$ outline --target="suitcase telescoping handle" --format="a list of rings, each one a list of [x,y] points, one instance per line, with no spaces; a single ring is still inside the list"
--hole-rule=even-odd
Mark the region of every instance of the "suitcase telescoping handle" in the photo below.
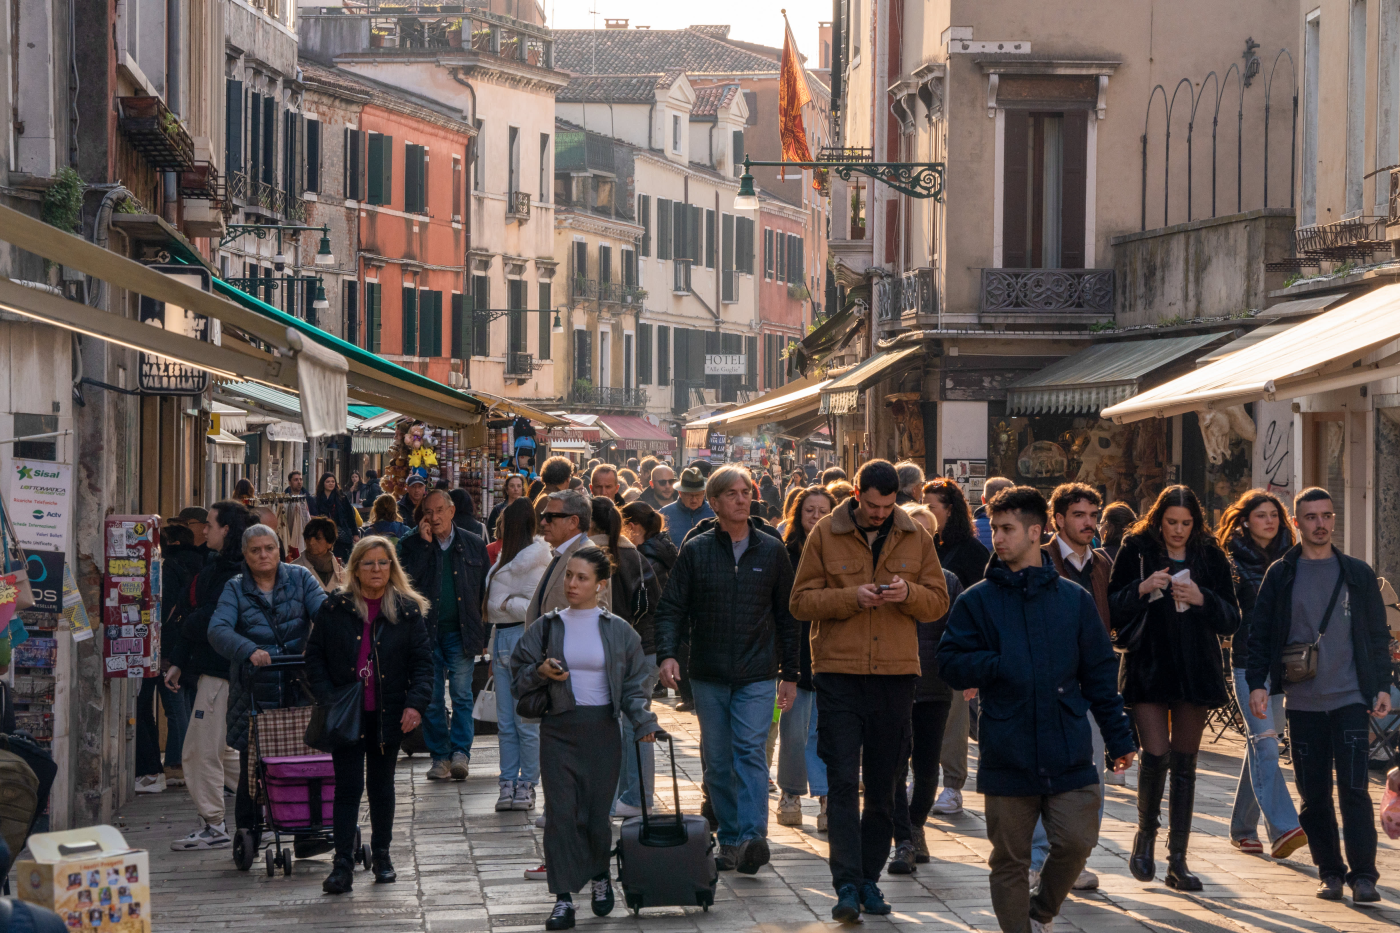
[[[657,741],[665,741],[668,745],[673,784],[675,823],[677,827],[683,829],[683,818],[679,802],[679,786],[675,759],[674,742],[668,732],[659,729],[653,733]],[[642,830],[644,835],[650,835],[649,808],[651,793],[646,787],[642,757],[642,741],[638,739],[636,746],[639,786],[641,799],[642,821]]]

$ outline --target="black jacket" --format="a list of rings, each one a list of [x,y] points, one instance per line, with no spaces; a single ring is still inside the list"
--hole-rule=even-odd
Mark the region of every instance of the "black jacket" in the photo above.
[[[455,578],[462,656],[470,659],[481,653],[486,643],[486,627],[481,617],[485,579],[488,568],[485,542],[480,538],[457,528],[447,552]],[[421,534],[413,533],[401,539],[398,546],[400,560],[415,589],[429,600],[431,607],[426,621],[428,633],[434,644],[437,639],[438,607],[441,587],[438,575],[437,557],[439,546],[436,540],[424,541]]]
[[[799,678],[797,682],[799,689],[811,691],[815,689],[812,679],[811,628],[811,620],[799,620]],[[802,550],[806,540],[805,535],[800,544],[793,541],[784,541],[784,547],[794,572],[800,563]]]
[[[960,581],[953,572],[945,568],[943,572],[948,591],[949,609],[941,618],[932,623],[917,626],[921,674],[915,691],[915,702],[939,701],[950,702],[952,698],[952,691],[940,675],[937,658],[938,645],[946,626],[954,604],[963,591]]]
[[[1048,556],[1041,554],[1042,565],[1013,573],[999,558],[990,562],[984,581],[964,591],[953,606],[937,651],[940,673],[951,689],[980,689],[978,791],[987,795],[1026,796],[1061,793],[1097,783],[1099,767],[1094,761],[1087,712],[1095,716],[1110,756],[1116,759],[1135,749],[1122,699],[1114,685],[1116,658],[1091,594],[1078,585],[1059,576]]]
[[[974,536],[970,537],[954,545],[945,545],[940,539],[936,539],[936,548],[940,563],[944,569],[951,570],[958,578],[964,590],[982,580],[991,556],[986,547]]]
[[[308,509],[310,514],[331,519],[337,527],[337,548],[342,551],[352,546],[358,527],[355,520],[354,509],[349,497],[338,491],[326,497],[317,496],[308,498]]]
[[[374,659],[376,706],[379,713],[379,743],[382,747],[401,739],[400,722],[404,708],[413,708],[423,715],[431,700],[433,658],[426,625],[417,604],[400,596],[396,605],[397,622],[390,623],[379,615],[374,628]],[[326,702],[332,689],[353,683],[358,677],[358,662],[365,621],[348,594],[338,592],[328,596],[315,617],[305,653],[307,681],[316,702]]]
[[[217,553],[212,555],[200,571],[191,587],[187,587],[172,632],[173,638],[166,639],[165,647],[172,665],[180,667],[182,687],[195,690],[201,674],[228,680],[230,667],[228,659],[214,650],[208,639],[209,622],[226,584],[247,569],[240,554],[235,560]]]
[[[674,486],[672,498],[666,502],[661,502],[656,496],[655,490],[652,486],[648,485],[639,496],[637,500],[651,506],[654,510],[658,511],[665,506],[677,501],[677,496],[674,492]]]
[[[1155,601],[1138,593],[1140,582],[1157,571],[1170,568],[1166,549],[1148,534],[1130,534],[1125,537],[1108,586],[1112,629],[1117,630],[1145,611],[1149,615],[1141,648],[1122,655],[1118,685],[1126,704],[1188,702],[1211,708],[1222,707],[1228,700],[1220,638],[1232,635],[1239,626],[1239,615],[1229,563],[1222,549],[1211,539],[1203,538],[1187,546],[1186,563],[1204,598],[1203,605],[1178,614],[1169,588]]]
[[[1246,677],[1250,691],[1267,686],[1274,695],[1284,691],[1282,653],[1288,640],[1292,621],[1292,594],[1301,545],[1295,545],[1269,568],[1260,587],[1254,607]],[[1392,673],[1389,652],[1390,635],[1386,619],[1385,606],[1374,570],[1363,561],[1334,551],[1340,557],[1351,615],[1351,634],[1359,687],[1368,704],[1390,686]]]
[[[611,579],[611,601],[613,613],[628,622],[638,633],[642,641],[644,654],[655,654],[655,613],[662,594],[662,587],[650,563],[637,548],[619,544],[616,556],[616,567]],[[594,542],[606,540],[600,534]]]
[[[1244,670],[1248,663],[1248,649],[1253,613],[1259,588],[1270,565],[1284,554],[1289,547],[1286,535],[1281,529],[1267,549],[1260,549],[1245,529],[1241,528],[1227,543],[1226,549],[1233,576],[1235,593],[1241,617],[1241,623],[1233,638],[1231,652],[1232,669]]]
[[[683,539],[682,546],[693,538],[708,531],[715,529],[718,525],[718,518],[711,516],[696,523]],[[775,527],[758,517],[750,515],[749,522],[750,527],[781,541],[782,536]]]
[[[799,678],[798,624],[788,609],[794,574],[782,542],[773,536],[750,532],[747,546],[736,563],[731,538],[720,527],[687,539],[672,570],[656,616],[657,662],[674,658],[687,630],[690,634],[689,670],[693,679],[738,686],[778,677],[795,683]]]
[[[679,550],[668,534],[664,531],[646,540],[638,549],[651,565],[661,592],[664,592],[671,570],[679,556]]]

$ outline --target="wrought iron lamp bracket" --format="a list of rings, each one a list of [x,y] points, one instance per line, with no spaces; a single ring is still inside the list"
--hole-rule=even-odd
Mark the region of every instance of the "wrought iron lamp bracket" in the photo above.
[[[915,198],[942,201],[945,185],[945,162],[918,163],[851,161],[836,160],[804,162],[778,161],[755,161],[745,158],[745,175],[750,175],[750,167],[808,168],[832,171],[843,180],[850,181],[852,174],[864,175]]]
[[[320,232],[323,237],[329,236],[329,225],[320,226],[259,224],[231,224],[226,226],[226,231],[219,242],[221,248],[226,246],[235,240],[245,235],[252,235],[259,239],[265,239],[272,233],[276,233],[280,248],[283,233],[296,234],[312,231]]]

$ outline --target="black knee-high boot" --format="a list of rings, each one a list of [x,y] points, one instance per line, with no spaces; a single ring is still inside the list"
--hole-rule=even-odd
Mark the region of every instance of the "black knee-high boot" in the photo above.
[[[1152,755],[1144,751],[1141,756],[1138,792],[1138,826],[1129,863],[1131,873],[1139,881],[1152,881],[1155,876],[1155,842],[1160,823],[1161,804],[1169,769],[1169,755]]]
[[[1202,883],[1187,867],[1186,857],[1194,808],[1197,756],[1171,752],[1170,757],[1171,786],[1169,807],[1168,868],[1165,881],[1168,886],[1183,891],[1202,891]]]

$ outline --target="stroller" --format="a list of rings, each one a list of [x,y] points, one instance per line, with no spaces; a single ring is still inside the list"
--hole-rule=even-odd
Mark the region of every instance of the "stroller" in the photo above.
[[[251,701],[248,746],[249,787],[260,812],[256,827],[240,829],[231,843],[236,868],[247,872],[256,861],[270,831],[272,838],[264,853],[267,876],[273,877],[279,867],[286,877],[293,874],[293,858],[308,858],[333,849],[333,804],[335,784],[332,756],[307,747],[303,737],[312,712],[312,706],[259,709],[256,689],[249,692]],[[274,655],[270,664],[253,670],[251,677],[298,672],[305,666],[302,655]],[[353,859],[368,870],[372,859],[357,825],[353,854]],[[292,836],[292,849],[284,848],[284,836]]]

